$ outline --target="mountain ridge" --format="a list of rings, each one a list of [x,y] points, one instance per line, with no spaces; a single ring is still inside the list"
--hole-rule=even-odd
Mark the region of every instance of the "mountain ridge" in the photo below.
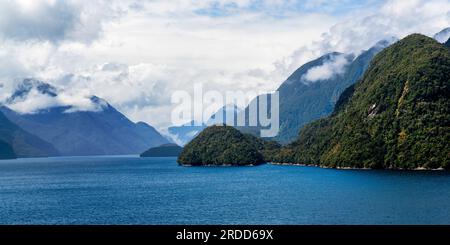
[[[355,83],[361,78],[374,56],[389,45],[394,40],[383,40],[378,42],[369,49],[362,52],[356,57],[351,55],[334,52],[326,54],[301,66],[294,72],[280,85],[278,89],[280,101],[279,102],[280,130],[278,135],[272,139],[284,144],[290,143],[297,137],[298,133],[302,126],[310,122],[331,114],[340,94],[349,86]],[[304,77],[310,70],[324,65],[331,61],[337,56],[344,57],[348,62],[343,66],[341,71],[326,79],[308,83],[304,81]],[[259,130],[258,127],[239,127],[240,130],[247,133],[258,134]],[[248,106],[244,111],[246,114],[246,123],[248,124]],[[257,103],[259,96],[249,103]]]
[[[40,109],[32,113],[19,113],[9,108],[8,104],[0,108],[8,119],[27,131],[31,131],[40,138],[54,145],[61,155],[70,156],[84,155],[135,154],[140,154],[145,150],[153,146],[169,143],[156,129],[143,122],[135,123],[131,121],[125,116],[104,100],[96,96],[91,96],[89,100],[96,110],[92,111],[84,110],[80,110],[70,105],[60,105],[48,107],[44,109]],[[12,95],[8,101],[12,103],[24,101],[32,89],[34,89],[44,96],[57,97],[58,93],[57,89],[46,83],[39,81],[32,81],[32,79],[25,79],[23,85],[19,85],[17,92]]]
[[[354,168],[424,169],[449,168],[450,156],[448,145],[450,141],[450,71],[450,50],[431,38],[418,34],[408,36],[382,51],[376,56],[362,79],[357,83],[346,89],[340,98],[332,115],[309,124],[302,129],[297,140],[283,149],[275,158],[276,162],[298,163],[340,168]]]

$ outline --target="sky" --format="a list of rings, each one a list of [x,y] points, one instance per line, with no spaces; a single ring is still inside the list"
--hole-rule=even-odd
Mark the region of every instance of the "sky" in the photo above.
[[[24,78],[35,78],[50,83],[61,90],[58,102],[35,94],[19,105],[10,105],[21,113],[32,113],[39,108],[57,104],[77,104],[82,111],[89,96],[96,95],[104,99],[134,121],[144,121],[163,131],[171,124],[170,112],[175,106],[171,101],[171,94],[179,90],[193,91],[194,84],[203,84],[203,90],[255,92],[259,94],[274,91],[299,66],[320,56],[333,51],[356,55],[383,39],[401,38],[412,33],[420,33],[431,36],[450,25],[450,0],[284,0],[151,0],[147,1],[127,0],[92,1],[20,0],[14,1],[0,0],[0,101],[4,101]],[[308,72],[307,79],[313,82],[336,74],[348,59],[336,56],[335,62]]]

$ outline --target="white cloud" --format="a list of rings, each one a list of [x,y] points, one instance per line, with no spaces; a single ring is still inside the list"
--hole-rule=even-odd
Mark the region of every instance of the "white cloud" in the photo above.
[[[413,32],[419,32],[431,35],[450,25],[450,0],[378,1],[368,9],[357,7],[345,9],[353,1],[267,1],[237,0],[198,1],[194,0],[152,1],[64,1],[26,1],[29,5],[22,5],[21,1],[1,1],[0,6],[0,66],[0,100],[10,93],[17,81],[24,77],[35,77],[49,82],[67,91],[64,103],[76,103],[91,95],[99,95],[135,121],[144,121],[160,128],[169,126],[171,105],[170,98],[172,92],[183,88],[192,93],[193,83],[202,83],[205,90],[212,89],[220,91],[235,90],[267,92],[276,89],[287,76],[301,65],[326,53],[334,51],[346,53],[357,52],[368,48],[381,39],[393,36],[402,37]],[[330,65],[310,73],[312,80],[329,76],[339,71],[339,64]],[[336,8],[341,9],[339,13],[334,13]],[[298,7],[298,3],[306,3]]]
[[[26,41],[8,40],[8,46],[13,47],[15,43],[19,43],[19,48],[10,50],[9,55],[20,58],[20,63],[28,69],[15,77],[36,77],[55,84],[67,90],[89,92],[106,99],[117,108],[135,120],[142,120],[157,126],[170,124],[170,96],[173,91],[180,89],[192,90],[193,83],[203,83],[205,89],[216,89],[223,92],[229,90],[249,90],[268,91],[274,88],[274,81],[280,81],[282,77],[272,64],[278,58],[287,55],[300,45],[305,44],[316,38],[333,23],[334,17],[317,14],[304,14],[281,19],[274,18],[263,13],[245,12],[233,16],[215,17],[197,15],[191,12],[205,7],[205,4],[182,1],[176,3],[164,1],[151,1],[128,9],[121,19],[102,24],[102,36],[91,43],[76,42],[71,39],[56,43],[49,41]],[[32,55],[25,59],[19,57],[28,52]],[[147,111],[159,112],[157,117],[153,115]],[[246,6],[246,2],[241,2],[239,6]],[[5,81],[10,81],[13,76],[9,76]],[[44,42],[46,47],[38,47]],[[311,26],[312,21],[318,25]]]
[[[392,37],[402,38],[413,33],[420,33],[431,36],[445,28],[450,26],[450,0],[413,0],[409,1],[397,0],[387,0],[377,8],[359,9],[350,12],[334,25],[318,39],[317,39],[310,45],[302,46],[290,55],[279,61],[289,73],[294,70],[311,59],[316,58],[330,52],[353,53],[357,54],[362,50],[368,49],[377,42],[383,39],[392,40]]]
[[[419,0],[404,1],[398,0],[389,0],[375,13],[368,13],[362,12],[362,16],[349,18],[345,21],[334,26],[329,34],[324,37],[329,39],[328,44],[336,44],[338,51],[358,50],[366,47],[383,38],[388,38],[394,36],[401,38],[412,33],[421,33],[429,36],[433,36],[437,32],[450,25],[450,19],[448,14],[450,13],[450,0],[435,0],[431,1]]]
[[[54,97],[42,94],[35,89],[33,89],[29,92],[29,96],[33,98],[34,99],[28,99],[16,102],[9,105],[10,108],[20,113],[33,113],[41,109],[49,107],[53,107],[57,105],[58,104]]]
[[[88,90],[83,90],[71,89],[67,90],[59,89],[37,80],[27,79],[14,87],[15,91],[20,91],[19,95],[16,93],[12,96],[5,99],[5,104],[10,108],[20,113],[24,113],[29,114],[38,113],[42,110],[55,107],[67,107],[65,111],[67,113],[79,111],[101,111],[107,106],[107,102],[101,99],[93,100],[92,96]]]
[[[347,55],[334,55],[329,60],[325,61],[322,65],[311,68],[307,71],[303,78],[306,82],[313,82],[330,79],[337,75],[342,74],[346,65],[352,60],[345,56]]]
[[[30,114],[38,113],[42,110],[55,107],[64,106],[69,107],[64,111],[67,113],[81,111],[100,111],[104,108],[104,104],[98,104],[92,103],[89,96],[79,96],[79,94],[68,93],[62,92],[57,97],[53,97],[40,93],[34,89],[32,89],[28,96],[33,99],[28,99],[9,104],[8,103],[8,107],[14,110],[19,113],[23,113]]]
[[[49,0],[18,0],[14,1],[0,1],[0,37],[20,41],[35,40],[57,42],[71,40],[89,43],[99,37],[102,27],[102,22],[117,15],[121,12],[113,11],[113,6],[104,1],[81,1],[69,0],[65,1]]]

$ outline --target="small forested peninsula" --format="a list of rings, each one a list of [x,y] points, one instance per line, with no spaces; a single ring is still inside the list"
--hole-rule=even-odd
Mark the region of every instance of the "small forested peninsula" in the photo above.
[[[306,164],[340,168],[423,169],[450,169],[450,49],[431,38],[417,34],[413,34],[394,44],[377,55],[361,80],[344,91],[337,103],[332,115],[309,124],[302,129],[297,140],[284,148],[273,157],[273,162]]]
[[[258,165],[270,160],[272,154],[277,151],[280,147],[278,143],[265,141],[248,134],[244,134],[232,127],[224,125],[215,125],[209,127],[204,130],[195,138],[185,146],[177,161],[180,165],[189,166],[226,166],[228,165],[235,166]]]
[[[157,147],[150,148],[150,149],[139,155],[142,157],[177,157],[180,153],[184,149],[176,144],[168,143],[170,144],[164,144]]]

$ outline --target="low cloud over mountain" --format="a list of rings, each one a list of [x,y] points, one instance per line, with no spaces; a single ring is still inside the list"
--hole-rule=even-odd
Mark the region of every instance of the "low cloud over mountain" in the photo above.
[[[83,108],[91,95],[97,95],[105,99],[135,121],[146,121],[160,128],[171,126],[169,111],[173,108],[169,98],[172,93],[181,88],[191,92],[194,83],[202,83],[205,90],[215,90],[222,92],[235,90],[265,92],[274,91],[288,75],[307,62],[330,52],[351,53],[357,54],[369,48],[376,42],[393,36],[401,38],[411,33],[418,32],[431,36],[446,27],[450,26],[450,0],[422,0],[408,1],[396,0],[374,1],[346,1],[345,7],[338,1],[247,1],[225,0],[196,1],[190,0],[158,1],[61,1],[39,0],[35,1],[4,1],[0,3],[0,67],[0,101],[7,99],[24,78],[35,78],[49,82],[65,92],[58,97]],[[312,70],[307,77],[312,81],[324,78],[339,72],[344,60],[338,60],[319,69]],[[31,96],[35,101],[20,105],[23,111],[36,109],[30,104],[41,106],[63,103],[33,92],[36,96]]]

